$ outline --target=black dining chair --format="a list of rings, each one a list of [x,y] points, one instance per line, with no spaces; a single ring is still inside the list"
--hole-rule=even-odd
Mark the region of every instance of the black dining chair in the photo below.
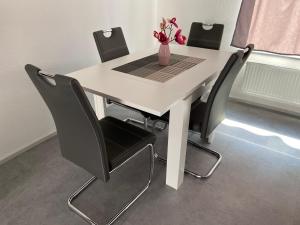
[[[243,51],[244,51],[243,62],[243,64],[245,64],[251,54],[254,49],[254,44],[248,44]]]
[[[211,81],[205,85],[203,90],[204,90],[201,97],[200,98],[201,101],[203,102],[207,102],[208,97],[214,84],[216,81],[216,79],[215,79]],[[252,52],[254,48],[254,45],[252,44],[248,44],[243,51],[244,51],[243,62],[244,65]]]
[[[129,54],[129,52],[125,39],[123,32],[121,27],[117,27],[107,30],[100,30],[93,33],[93,34],[98,51],[102,62],[104,62],[118,58]]]
[[[191,107],[189,126],[189,131],[199,135],[201,139],[204,143],[210,143],[210,139],[213,132],[218,125],[224,120],[225,116],[225,110],[226,106],[233,83],[235,79],[252,50],[248,51],[248,55],[244,57],[244,52],[241,50],[231,55],[216,81],[211,91],[207,102],[202,102],[199,99],[194,102]],[[209,178],[213,173],[222,160],[222,155],[215,151],[203,146],[196,142],[188,138],[188,143],[218,158],[216,162],[207,174],[203,175],[185,168],[185,172],[192,175],[197,178]],[[159,119],[165,122],[169,122],[169,113],[166,113]],[[160,156],[156,152],[156,154],[160,160],[167,161]]]
[[[223,24],[205,24],[198,22],[193,22],[191,26],[190,32],[187,43],[187,46],[197,47],[211,49],[219,50],[220,48],[222,38],[223,34],[224,26]]]
[[[215,50],[219,50],[220,48],[221,43],[223,34],[224,26],[223,24],[206,24],[199,22],[193,22],[190,29],[190,32],[187,44],[187,46],[203,48],[211,49]],[[203,86],[203,93],[201,97],[202,102],[203,101],[207,101],[208,96],[210,91],[212,87],[215,82],[215,78],[204,85],[206,86]]]
[[[112,117],[108,117],[98,120],[81,86],[77,80],[63,75],[50,75],[43,72],[37,67],[28,64],[24,68],[37,89],[46,103],[54,119],[57,131],[61,152],[63,157],[89,172],[93,176],[86,182],[74,193],[68,198],[68,207],[90,224],[96,225],[96,222],[83,212],[72,204],[73,200],[75,199],[97,179],[101,180],[105,183],[109,182],[111,174],[118,170],[129,161],[145,150],[150,150],[150,169],[148,181],[144,188],[131,200],[114,216],[110,220],[107,224],[111,224],[119,218],[122,213],[128,209],[148,188],[150,184],[154,165],[154,160],[153,145],[156,138],[152,133]]]
[[[129,54],[129,52],[123,32],[121,27],[117,27],[107,30],[100,30],[93,33],[93,34],[98,51],[102,62],[106,62]],[[112,103],[124,107],[128,108],[132,110],[137,111],[143,115],[144,119],[145,120],[141,121],[131,118],[126,118],[125,121],[127,122],[131,122],[143,125],[145,126],[145,128],[152,125],[148,122],[153,118],[157,118],[152,115],[152,114],[132,108],[122,104],[118,102],[107,99],[107,103],[110,104]],[[157,128],[162,130],[160,127]]]

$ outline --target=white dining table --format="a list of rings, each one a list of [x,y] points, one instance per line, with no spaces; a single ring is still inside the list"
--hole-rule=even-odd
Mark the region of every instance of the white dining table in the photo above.
[[[158,53],[158,47],[134,53],[104,63],[100,63],[68,74],[66,75],[77,79],[85,90],[93,94],[95,103],[95,110],[99,120],[106,116],[105,110],[106,108],[105,97],[123,104],[161,117],[166,112],[170,111],[167,158],[166,183],[169,186],[177,190],[182,184],[184,177],[184,172],[187,144],[189,119],[191,106],[192,101],[201,95],[201,88],[203,84],[210,80],[221,71],[232,52],[230,52],[175,45],[170,45],[171,53],[177,54],[205,59],[204,61],[163,83],[157,81],[151,80],[125,73],[112,70],[114,68],[153,54]]]

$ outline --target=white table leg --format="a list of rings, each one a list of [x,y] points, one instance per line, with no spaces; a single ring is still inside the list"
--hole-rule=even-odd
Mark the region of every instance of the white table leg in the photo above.
[[[95,112],[99,120],[105,117],[106,113],[106,109],[105,98],[104,98],[101,96],[97,95],[93,95],[94,102],[95,108]]]
[[[189,121],[191,104],[192,102],[192,96],[187,99],[179,101],[178,103],[171,108],[170,113],[169,129],[168,144],[167,165],[166,184],[171,187],[177,190],[183,182],[185,163],[187,143]]]

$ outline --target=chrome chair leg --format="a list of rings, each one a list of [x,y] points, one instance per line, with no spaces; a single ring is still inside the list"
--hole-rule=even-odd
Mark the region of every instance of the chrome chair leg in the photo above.
[[[156,124],[159,121],[155,121],[153,124],[149,124],[149,118],[144,117],[144,121],[137,120],[133,118],[127,118],[124,120],[122,121],[126,122],[130,122],[135,123],[141,125],[145,125],[143,126],[147,129],[149,127],[153,127],[153,129],[155,128]],[[127,108],[131,110],[133,110],[132,108],[128,107],[126,107],[126,105],[121,104],[117,102],[114,102],[108,99],[106,99],[106,103],[109,104],[113,104]],[[164,130],[167,126],[166,122],[164,128],[157,127],[159,128],[156,129],[163,130]]]
[[[217,159],[216,163],[213,166],[209,171],[208,173],[204,175],[200,175],[200,174],[195,172],[188,169],[185,169],[185,172],[197,178],[202,179],[206,179],[210,177],[219,165],[222,159],[222,155],[219,153],[215,151],[208,148],[202,146],[197,143],[190,140],[188,140],[188,144],[189,143],[201,150],[206,152],[216,157]]]
[[[126,118],[126,119],[122,121],[126,122],[130,122],[135,123],[142,125],[144,125],[144,121],[140,121],[132,118]]]
[[[114,223],[134,202],[149,188],[151,181],[153,173],[154,167],[154,152],[153,145],[149,144],[143,148],[122,164],[118,167],[115,169],[117,170],[129,160],[133,158],[145,149],[149,147],[150,151],[150,168],[149,177],[147,183],[142,189],[142,190],[135,195],[131,200],[127,202],[117,214],[112,217],[106,225],[110,225]],[[79,195],[83,193],[83,191],[87,189],[97,178],[94,176],[87,181],[76,191],[72,194],[70,196],[68,199],[68,205],[70,209],[82,218],[87,222],[93,225],[98,225],[98,224],[84,213],[74,206],[72,203]]]
[[[207,174],[203,175],[200,174],[196,172],[190,170],[186,168],[185,169],[185,173],[189,174],[195,177],[195,178],[202,179],[206,179],[210,177],[216,169],[220,163],[222,159],[222,155],[221,154],[217,152],[202,146],[197,143],[190,140],[188,140],[188,144],[189,143],[201,150],[206,152],[216,157],[217,159],[217,161],[209,171]],[[156,151],[155,153],[155,157],[161,161],[165,163],[168,161],[166,159],[161,157]]]
[[[70,196],[68,199],[68,207],[74,212],[84,219],[84,220],[93,225],[97,225],[97,223],[95,222],[85,214],[73,205],[72,202],[86,189],[97,179],[94,175],[92,178],[91,178],[86,182],[76,191],[72,194]]]
[[[149,118],[144,118],[144,121],[140,121],[132,118],[126,118],[126,119],[122,121],[126,122],[130,122],[135,123],[141,125],[145,125],[143,126],[147,129],[148,127],[152,127],[152,131],[154,131],[154,129],[157,129],[161,131],[166,129],[167,125],[167,123],[164,123],[164,127],[160,128],[162,127],[157,127],[156,124],[160,121],[154,121],[153,124],[149,123]]]
[[[147,129],[148,127],[148,118],[144,117],[144,128]]]

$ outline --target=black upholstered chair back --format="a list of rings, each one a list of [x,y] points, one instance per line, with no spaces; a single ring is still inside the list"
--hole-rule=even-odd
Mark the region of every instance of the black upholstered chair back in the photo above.
[[[202,23],[197,22],[193,22],[191,26],[190,32],[187,44],[189,46],[204,48],[219,50],[220,48],[222,38],[223,34],[224,26],[223,24],[213,24],[211,28],[212,29],[204,29],[203,26],[207,26]]]
[[[229,95],[233,84],[236,77],[241,69],[243,65],[243,51],[239,51],[231,55],[225,66],[221,72],[212,89],[208,98],[207,103],[206,110],[204,114],[204,118],[201,131],[201,138],[205,139],[209,136],[212,131],[222,122],[225,117],[225,110]]]
[[[53,84],[44,76],[40,74],[40,69],[32,65],[26,65],[25,70],[43,98],[51,112],[54,119],[61,149],[62,155],[67,159],[86,170],[101,180],[106,181],[109,179],[109,171],[107,155],[103,136],[96,116],[80,84],[75,79],[60,75],[56,75],[53,77],[55,84]]]
[[[251,54],[254,48],[254,44],[248,44],[245,49],[244,51],[243,62],[245,63]]]
[[[128,48],[121,28],[119,27],[115,27],[117,28],[112,28],[111,31],[104,31],[102,30],[94,32],[93,34],[97,47],[100,57],[102,62],[104,62],[124,56],[129,54]],[[105,34],[106,32],[110,34],[110,36],[106,38]]]

